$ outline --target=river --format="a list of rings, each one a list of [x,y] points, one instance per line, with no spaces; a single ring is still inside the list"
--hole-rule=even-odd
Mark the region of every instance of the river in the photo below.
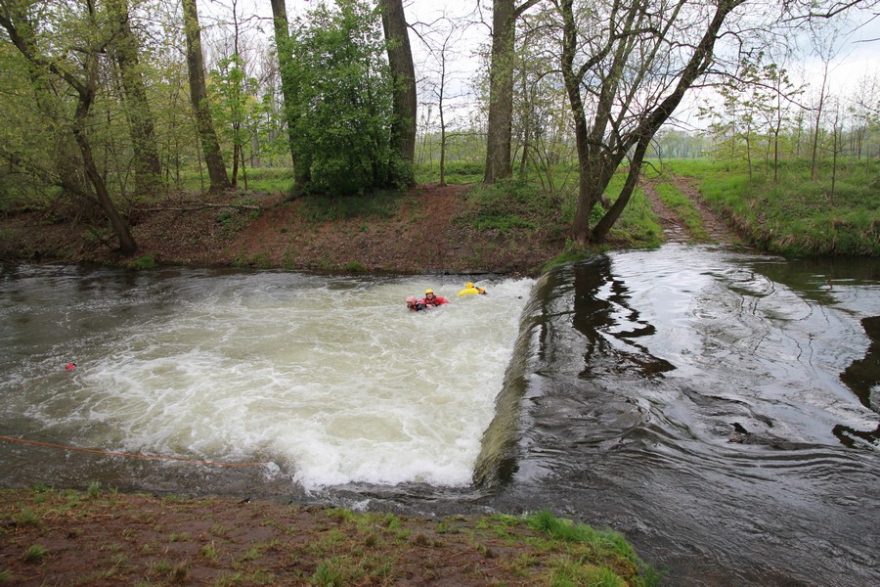
[[[0,443],[0,476],[7,487],[42,483],[81,487],[94,480],[119,488],[182,493],[219,493],[322,502],[426,514],[552,509],[558,514],[625,533],[645,559],[664,571],[667,585],[880,585],[875,546],[880,543],[880,327],[880,261],[788,261],[703,247],[670,244],[656,251],[614,253],[552,271],[536,280],[481,276],[489,296],[455,298],[467,276],[324,277],[291,273],[175,269],[138,273],[68,267],[6,266],[0,280],[0,435],[54,445]],[[426,313],[406,313],[401,300],[427,286],[452,299],[451,305]]]

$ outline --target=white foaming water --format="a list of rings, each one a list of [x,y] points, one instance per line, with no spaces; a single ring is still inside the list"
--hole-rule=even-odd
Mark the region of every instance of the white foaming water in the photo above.
[[[210,278],[199,291],[199,279],[187,281],[173,297],[173,306],[146,318],[139,311],[133,324],[119,324],[106,342],[87,350],[68,390],[32,407],[28,416],[87,435],[81,441],[114,448],[225,461],[262,461],[308,488],[359,482],[391,485],[409,481],[451,486],[469,484],[483,433],[494,415],[494,400],[500,389],[518,330],[520,314],[529,296],[532,280],[500,280],[487,283],[489,296],[455,297],[464,280],[413,278],[374,280],[314,277],[290,274]],[[421,293],[428,286],[452,302],[439,309],[416,313],[405,310],[404,296]]]

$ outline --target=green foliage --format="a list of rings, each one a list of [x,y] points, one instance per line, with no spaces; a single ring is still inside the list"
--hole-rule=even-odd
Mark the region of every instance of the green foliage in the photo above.
[[[478,230],[497,230],[501,232],[508,232],[516,229],[535,230],[541,225],[558,221],[558,203],[532,182],[521,180],[507,180],[491,185],[478,185],[467,193],[467,212],[460,220],[468,223]]]
[[[367,271],[366,267],[361,263],[357,261],[348,261],[343,267],[343,271],[350,273],[363,273]]]
[[[22,556],[22,558],[25,562],[32,563],[40,563],[47,556],[48,550],[43,546],[39,544],[34,544],[27,549]]]
[[[154,269],[157,265],[156,261],[153,255],[144,255],[139,257],[128,263],[128,268],[135,270],[145,270]]]
[[[249,210],[232,207],[221,208],[214,220],[221,226],[221,231],[223,235],[228,237],[233,235],[242,229],[259,216],[259,210]]]
[[[401,196],[399,192],[381,190],[368,197],[311,195],[304,199],[301,212],[305,218],[312,222],[335,221],[354,218],[390,218],[398,212]]]
[[[290,43],[290,94],[296,101],[288,105],[292,114],[294,147],[299,154],[297,164],[308,165],[311,177],[311,191],[332,194],[363,194],[375,188],[395,186],[410,173],[398,161],[391,142],[393,84],[384,59],[384,43],[374,10],[360,0],[341,0],[335,9],[321,3],[295,24]]]

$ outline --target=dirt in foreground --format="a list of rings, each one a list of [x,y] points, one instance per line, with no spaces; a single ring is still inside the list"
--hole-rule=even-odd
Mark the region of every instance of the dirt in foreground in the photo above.
[[[641,585],[654,583],[649,570],[642,568],[620,538],[607,534],[589,542],[553,539],[520,519],[504,516],[481,518],[456,516],[440,519],[412,518],[391,514],[355,513],[351,511],[222,498],[186,499],[107,493],[91,488],[86,492],[44,490],[0,490],[0,585],[109,585],[432,585],[456,587],[483,585],[521,585],[564,584]]]
[[[197,201],[169,198],[157,204],[134,206],[128,213],[139,250],[133,261],[148,256],[160,265],[277,267],[292,270],[342,272],[445,273],[514,273],[533,274],[563,249],[565,234],[557,228],[478,230],[466,218],[468,211],[466,193],[470,186],[420,185],[396,199],[390,214],[365,214],[321,220],[316,203],[306,198],[285,202],[280,194],[243,196],[229,192]],[[0,219],[0,260],[123,263],[133,262],[116,256],[112,250],[112,235],[89,228],[89,224],[101,225],[99,214],[85,215],[81,210],[55,208],[48,211],[20,213]]]

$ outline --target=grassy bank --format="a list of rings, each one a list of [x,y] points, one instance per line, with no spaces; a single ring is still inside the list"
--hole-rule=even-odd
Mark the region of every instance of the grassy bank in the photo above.
[[[629,586],[656,585],[658,574],[642,562],[621,535],[562,520],[545,511],[525,517],[506,516],[425,518],[217,498],[188,499],[105,492],[95,483],[85,492],[39,488],[28,490],[0,490],[0,584],[141,585],[205,584],[210,585],[373,585],[442,583],[461,586],[495,584]]]
[[[782,162],[774,180],[773,168],[766,164],[756,165],[750,179],[745,162],[690,160],[665,162],[663,168],[669,173],[697,178],[704,198],[712,207],[730,219],[742,233],[763,250],[788,255],[822,255],[827,254],[880,256],[880,161],[841,160],[835,173],[827,164],[820,167],[816,181],[810,179],[811,170],[807,161]]]

